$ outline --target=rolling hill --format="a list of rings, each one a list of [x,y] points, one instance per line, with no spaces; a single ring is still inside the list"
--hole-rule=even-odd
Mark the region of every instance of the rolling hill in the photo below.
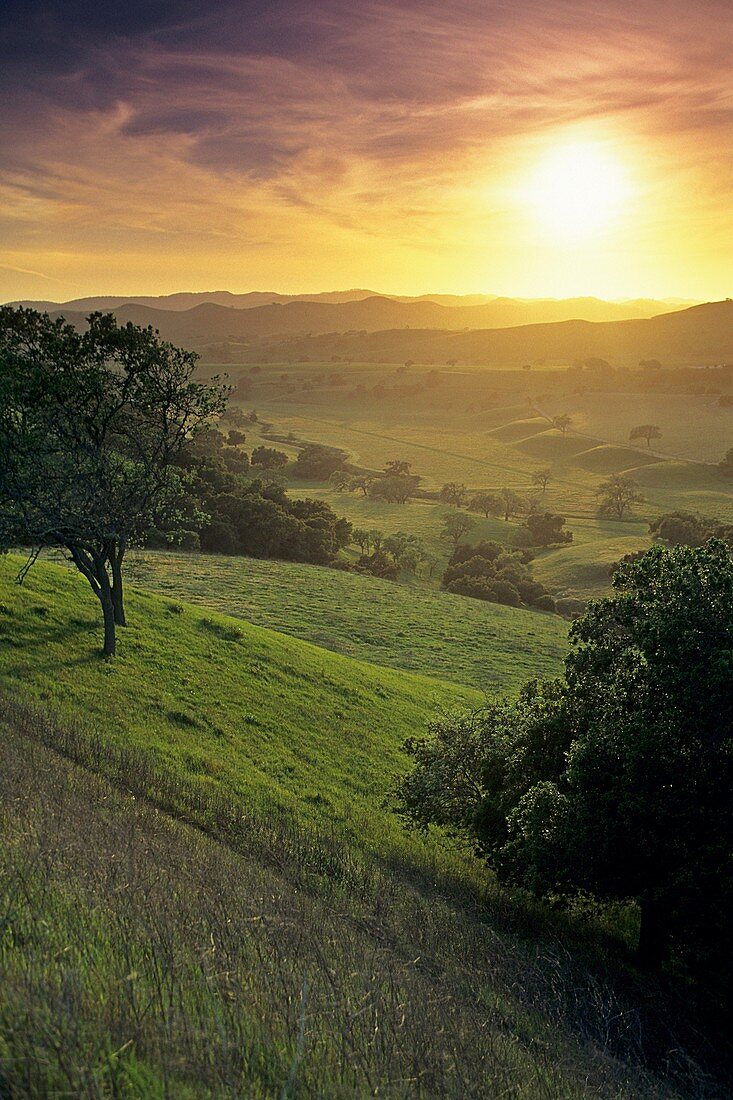
[[[49,301],[22,301],[11,303],[50,312],[88,313],[97,310],[107,311],[135,305],[170,312],[184,312],[203,305],[215,305],[240,310],[260,309],[266,306],[299,304],[326,305],[352,305],[348,327],[370,330],[395,327],[422,327],[451,329],[500,327],[575,319],[605,321],[654,316],[683,306],[679,304],[649,299],[638,299],[616,302],[590,297],[566,299],[522,299],[482,295],[425,294],[417,296],[387,295],[368,290],[349,290],[310,294],[287,295],[273,292],[252,292],[241,294],[221,291],[150,296],[100,296],[76,299],[61,303]],[[329,331],[334,327],[342,331],[338,324],[325,329],[318,327],[330,315],[321,311],[291,311],[277,321],[287,326],[272,331],[299,331],[302,325],[306,330]],[[261,315],[256,331],[268,332],[268,317],[278,317],[272,313]],[[360,309],[357,304],[369,302]]]
[[[180,312],[157,310],[141,305],[122,306],[115,311],[119,321],[152,326],[171,342],[205,352],[208,358],[221,353],[215,345],[238,344],[245,360],[256,361],[266,352],[270,359],[288,360],[307,354],[310,358],[326,361],[333,356],[356,361],[401,362],[408,358],[425,363],[522,363],[543,360],[566,362],[593,357],[634,366],[641,358],[655,358],[670,364],[709,365],[733,360],[733,301],[710,303],[650,318],[607,322],[575,320],[500,328],[480,327],[480,311],[491,306],[451,308],[428,303],[403,304],[375,296],[361,301],[336,304],[297,302],[238,310],[208,303]],[[68,311],[57,313],[81,328],[85,323],[85,314]],[[457,324],[457,312],[464,323]],[[269,340],[265,349],[260,341]]]
[[[107,664],[96,656],[97,608],[80,579],[62,567],[39,563],[21,588],[12,582],[19,558],[0,561],[0,1091],[9,1096],[178,1097],[184,1099],[384,1096],[490,1100],[498,1094],[536,1099],[713,1097],[715,1085],[698,1065],[683,995],[631,970],[622,930],[552,912],[497,888],[471,857],[403,830],[382,801],[396,773],[406,764],[399,745],[407,734],[420,732],[435,707],[480,702],[480,694],[408,673],[379,669],[213,612],[132,591],[119,659]]]

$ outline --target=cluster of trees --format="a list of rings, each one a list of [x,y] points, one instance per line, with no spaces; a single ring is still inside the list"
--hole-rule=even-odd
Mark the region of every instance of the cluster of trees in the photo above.
[[[339,449],[320,444],[311,443],[304,446],[299,452],[293,467],[292,473],[294,477],[303,480],[309,480],[326,481],[337,471],[343,470],[347,457],[345,453]]]
[[[451,482],[444,484],[439,494],[440,500],[459,509],[465,507],[488,518],[500,516],[506,521],[523,514],[527,517],[524,523],[514,534],[514,544],[521,547],[560,545],[572,542],[572,533],[564,530],[565,518],[557,513],[542,510],[542,504],[553,472],[546,467],[534,471],[531,476],[534,493],[524,496],[509,488],[503,488],[495,492],[484,490],[470,494],[463,483]],[[471,517],[457,511],[443,516],[444,536],[456,544],[474,528],[475,522]]]
[[[435,565],[422,542],[416,535],[401,531],[385,536],[380,530],[355,528],[351,535],[352,542],[360,547],[361,555],[353,568],[358,572],[366,573],[386,579],[397,580],[401,572],[416,574],[421,567],[431,571]]]
[[[324,501],[291,499],[280,484],[264,476],[252,478],[253,466],[248,466],[246,453],[226,444],[220,432],[210,429],[185,445],[173,460],[184,476],[185,494],[176,521],[159,525],[148,533],[146,541],[149,546],[176,545],[224,554],[241,554],[323,564],[328,563],[349,540],[351,528],[347,521],[339,518]],[[266,462],[259,465],[263,471],[273,468]]]
[[[702,547],[712,538],[721,540],[733,549],[733,524],[726,524],[717,519],[679,510],[663,514],[650,522],[649,529],[654,540],[669,545],[683,545],[691,547]]]
[[[730,906],[733,890],[733,695],[730,690],[733,643],[733,562],[725,545],[714,541],[703,548],[652,548],[637,560],[621,566],[614,579],[615,594],[594,602],[571,629],[572,648],[561,680],[528,683],[518,699],[486,703],[480,711],[438,719],[429,736],[406,744],[415,766],[397,789],[398,810],[408,822],[424,830],[433,824],[468,839],[501,880],[545,897],[588,895],[604,900],[637,902],[640,921],[639,956],[648,965],[674,958],[729,992],[731,979]]]
[[[528,565],[532,557],[523,551],[508,551],[494,541],[482,541],[475,545],[460,543],[454,549],[442,579],[443,587],[450,592],[515,607],[526,605],[542,610],[555,611],[555,602],[544,586],[532,578]]]
[[[343,466],[333,471],[329,478],[330,485],[340,492],[360,492],[364,495],[390,503],[405,503],[417,494],[421,479],[420,475],[412,473],[411,463],[403,460],[392,460],[385,465],[383,472],[377,475],[350,474]]]

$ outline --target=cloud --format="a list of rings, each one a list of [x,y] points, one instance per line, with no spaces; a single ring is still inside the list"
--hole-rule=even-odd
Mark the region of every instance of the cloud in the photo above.
[[[446,240],[470,231],[459,197],[484,174],[488,192],[536,140],[571,127],[601,125],[615,130],[670,172],[710,172],[704,201],[714,205],[730,199],[731,173],[720,153],[730,139],[731,57],[724,28],[732,23],[728,0],[704,0],[693,7],[678,0],[590,0],[518,0],[366,0],[355,6],[339,0],[236,2],[221,0],[205,6],[191,0],[110,3],[105,0],[49,0],[44,4],[7,0],[0,21],[0,84],[4,106],[0,127],[4,189],[0,230],[10,245],[54,240],[71,249],[158,246],[161,237],[188,238],[194,251],[205,240],[250,242],[258,249],[269,239],[307,250],[329,223],[338,233],[418,243],[421,237]]]

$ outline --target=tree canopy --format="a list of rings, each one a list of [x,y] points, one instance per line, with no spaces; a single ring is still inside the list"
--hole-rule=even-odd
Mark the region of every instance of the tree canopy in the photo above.
[[[676,956],[694,973],[730,982],[729,922],[733,897],[733,694],[733,565],[726,545],[713,539],[702,548],[654,547],[635,561],[620,566],[614,578],[614,595],[593,602],[571,628],[571,649],[562,679],[526,684],[518,700],[493,701],[476,713],[446,717],[433,725],[430,737],[406,745],[416,765],[397,790],[400,813],[422,828],[435,824],[469,837],[500,878],[543,896],[587,892],[601,899],[636,899],[640,914],[640,958],[651,964]]]
[[[0,308],[0,546],[60,547],[66,550],[101,602],[105,628],[104,655],[115,653],[115,627],[125,623],[121,565],[128,546],[143,537],[163,513],[174,510],[182,485],[171,459],[226,405],[226,387],[215,380],[208,384],[193,379],[197,355],[166,343],[150,328],[117,324],[113,316],[93,313],[84,332],[35,310]]]

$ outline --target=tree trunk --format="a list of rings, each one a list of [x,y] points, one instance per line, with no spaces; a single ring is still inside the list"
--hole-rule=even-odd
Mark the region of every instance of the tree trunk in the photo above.
[[[116,637],[115,610],[111,596],[111,588],[107,594],[100,595],[100,601],[102,605],[104,624],[104,633],[103,656],[106,658],[114,657],[116,652]]]
[[[111,594],[115,625],[126,627],[126,618],[124,608],[124,594],[122,574],[122,564],[126,548],[125,542],[121,541],[118,549],[113,548],[110,555],[112,578]]]
[[[666,958],[668,953],[668,930],[664,920],[663,907],[658,901],[643,897],[640,902],[640,931],[637,952],[637,959],[640,966],[650,970],[657,969]]]
[[[104,633],[103,656],[108,659],[116,655],[116,637],[115,612],[110,581],[107,571],[107,553],[93,551],[70,543],[67,547],[77,568],[88,581],[95,595],[100,601],[103,613]]]

